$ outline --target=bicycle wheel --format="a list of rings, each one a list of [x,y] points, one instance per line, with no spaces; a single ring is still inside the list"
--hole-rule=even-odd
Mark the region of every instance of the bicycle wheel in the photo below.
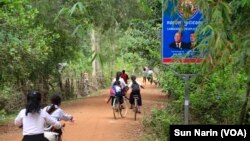
[[[123,103],[124,104],[120,105],[120,114],[122,118],[125,118],[127,114],[128,110],[128,104],[127,100],[123,95]]]
[[[135,103],[134,108],[134,117],[135,121],[136,121],[138,110],[137,99],[135,99],[134,102]]]
[[[113,107],[112,105],[113,111],[114,119],[117,119],[118,118],[119,110],[119,105],[117,99],[118,98],[114,98],[113,103]]]

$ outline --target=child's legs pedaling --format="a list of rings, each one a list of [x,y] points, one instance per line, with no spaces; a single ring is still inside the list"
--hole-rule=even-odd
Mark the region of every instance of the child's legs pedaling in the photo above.
[[[141,103],[141,99],[140,90],[133,91],[133,89],[130,95],[130,104],[134,104],[134,96],[138,96],[137,103],[139,106]]]
[[[123,104],[124,100],[123,98],[124,94],[120,94],[118,95],[120,104]]]
[[[115,97],[114,96],[110,96],[111,98],[111,106],[113,106],[113,104]]]

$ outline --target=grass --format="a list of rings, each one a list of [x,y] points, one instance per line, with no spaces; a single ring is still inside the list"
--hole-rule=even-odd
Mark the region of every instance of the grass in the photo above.
[[[11,122],[13,122],[17,114],[17,112],[12,112],[14,113],[9,113],[5,115],[0,115],[0,126],[5,125]]]

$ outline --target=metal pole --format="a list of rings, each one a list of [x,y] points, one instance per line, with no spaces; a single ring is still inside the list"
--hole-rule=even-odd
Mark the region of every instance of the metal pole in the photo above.
[[[189,102],[190,104],[189,96],[190,90],[189,83],[189,79],[190,81],[191,77],[194,77],[200,74],[180,74],[172,69],[168,66],[165,66],[166,68],[167,69],[174,73],[177,76],[183,79],[184,79],[185,83],[185,88],[184,103],[184,124],[187,124],[185,125],[189,124]]]
[[[189,124],[189,75],[184,75],[185,85],[185,96],[184,99],[185,97],[184,102],[184,124]]]

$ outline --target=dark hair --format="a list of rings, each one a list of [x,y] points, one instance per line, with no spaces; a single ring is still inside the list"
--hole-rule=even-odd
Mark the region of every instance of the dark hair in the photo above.
[[[134,83],[136,79],[136,77],[137,76],[133,75],[132,74],[131,79]]]
[[[120,81],[116,81],[115,80],[114,85],[118,85],[119,86],[120,85]]]
[[[50,114],[56,110],[56,109],[55,105],[60,106],[61,102],[61,97],[57,94],[56,94],[52,96],[50,100],[51,100],[51,104],[52,104],[48,110],[46,111]]]
[[[116,81],[120,81],[119,80],[122,74],[121,72],[117,72],[116,77]]]
[[[144,66],[143,71],[146,71],[146,68]]]
[[[60,106],[61,102],[61,96],[60,98],[59,94],[56,94],[52,96],[51,99],[51,103],[56,105]]]
[[[28,93],[27,96],[26,112],[25,114],[27,117],[28,113],[40,113],[41,107],[41,94],[39,92],[35,91]]]
[[[123,75],[125,72],[125,70],[122,70]]]

